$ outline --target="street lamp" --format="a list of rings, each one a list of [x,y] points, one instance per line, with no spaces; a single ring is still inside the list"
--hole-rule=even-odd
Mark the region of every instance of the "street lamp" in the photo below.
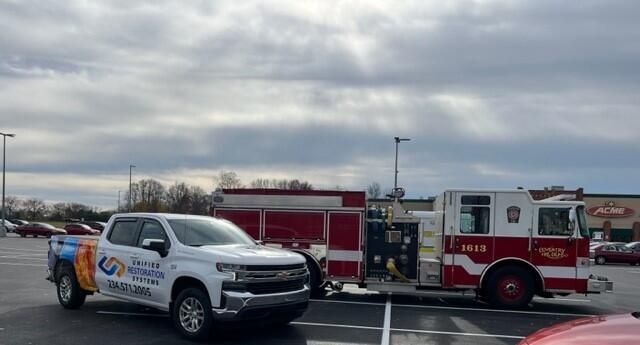
[[[395,169],[394,188],[393,192],[394,194],[397,189],[397,185],[398,165],[398,144],[402,141],[408,141],[412,140],[410,138],[406,138],[394,137],[395,143],[395,150],[396,148],[395,157]]]
[[[131,165],[128,167],[130,168],[129,189],[128,208],[128,212],[131,212],[131,201],[132,183],[132,178],[131,180],[132,172],[132,168],[134,168],[137,166],[129,164]]]
[[[5,183],[6,153],[6,137],[15,137],[15,134],[4,133],[0,133],[3,137],[3,161],[2,184],[2,203],[1,216],[2,222],[0,228],[0,237],[6,237],[5,213]]]
[[[118,195],[117,208],[116,212],[119,213],[120,211],[120,206],[121,194],[121,190],[118,190]]]

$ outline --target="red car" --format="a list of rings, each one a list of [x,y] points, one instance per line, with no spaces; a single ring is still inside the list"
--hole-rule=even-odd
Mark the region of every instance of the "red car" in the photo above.
[[[629,314],[602,316],[595,316],[566,322],[542,329],[530,335],[521,341],[518,345],[549,345],[553,344],[572,345],[623,345],[638,344],[640,337],[640,312],[636,312]]]
[[[624,244],[616,244],[610,243],[595,248],[595,263],[601,265],[607,263],[627,263],[633,265],[640,264],[640,252],[635,252]]]
[[[30,224],[18,226],[15,231],[17,235],[18,234],[22,237],[26,237],[27,235],[31,235],[34,237],[40,236],[44,236],[48,238],[54,235],[64,235],[68,233],[65,230],[56,228],[49,224],[45,223],[28,223]]]
[[[100,235],[101,232],[93,229],[87,225],[74,223],[75,224],[68,224],[64,226],[64,230],[66,230],[68,235]]]

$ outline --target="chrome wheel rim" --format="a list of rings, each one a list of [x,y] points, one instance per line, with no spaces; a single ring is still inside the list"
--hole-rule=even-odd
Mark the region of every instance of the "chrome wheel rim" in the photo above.
[[[68,275],[64,275],[61,279],[59,285],[59,293],[60,297],[65,303],[69,302],[69,301],[71,297],[72,287],[71,280]]]
[[[204,309],[201,303],[196,298],[192,297],[188,297],[181,303],[179,311],[179,317],[181,326],[187,331],[191,333],[195,333],[199,331],[202,326],[204,322]]]

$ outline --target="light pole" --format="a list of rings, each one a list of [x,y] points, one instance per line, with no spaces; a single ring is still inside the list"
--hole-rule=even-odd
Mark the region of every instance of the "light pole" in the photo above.
[[[118,190],[118,197],[117,206],[117,210],[116,210],[118,214],[120,211],[120,204],[121,196],[121,192],[122,191]]]
[[[4,133],[0,133],[3,137],[3,160],[2,183],[2,201],[1,218],[2,222],[0,228],[0,237],[6,237],[5,214],[5,179],[6,157],[6,138],[7,136],[11,137],[15,137],[15,134]]]
[[[131,165],[130,163],[129,169],[130,167],[129,189],[128,208],[128,212],[131,212],[131,201],[132,183],[132,178],[131,180],[132,174],[132,168],[136,167],[135,165]]]
[[[396,148],[395,157],[395,168],[394,187],[394,194],[397,188],[397,184],[398,166],[398,144],[402,141],[408,141],[412,140],[410,138],[406,138],[394,137],[395,143],[395,150]]]

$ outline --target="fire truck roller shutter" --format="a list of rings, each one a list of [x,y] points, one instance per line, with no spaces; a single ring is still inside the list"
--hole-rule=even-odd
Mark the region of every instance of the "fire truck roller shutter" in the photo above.
[[[543,280],[540,274],[530,263],[518,258],[504,258],[493,263],[487,267],[481,276],[481,295],[488,300],[493,305],[504,307],[517,308],[521,308],[527,306],[534,294],[542,295],[544,291],[544,285]]]

